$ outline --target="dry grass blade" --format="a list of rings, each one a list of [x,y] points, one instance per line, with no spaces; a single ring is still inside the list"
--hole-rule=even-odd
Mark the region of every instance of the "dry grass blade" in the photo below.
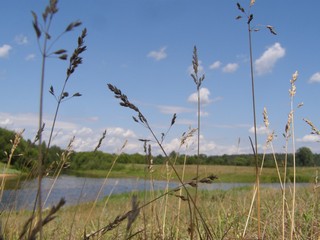
[[[65,200],[62,198],[57,205],[52,207],[47,215],[42,221],[38,221],[32,229],[29,235],[26,239],[30,240],[34,240],[36,239],[36,235],[41,231],[42,227],[49,223],[51,221],[56,217],[55,215],[65,203]],[[26,234],[29,227],[29,224],[32,223],[33,219],[33,217],[30,217],[25,224],[23,230],[20,235],[19,239],[22,239]]]
[[[103,133],[102,137],[100,138],[98,143],[94,150],[95,153],[100,147],[102,143],[102,142],[106,136],[107,131],[105,130]]]
[[[304,118],[303,120],[310,126],[312,130],[311,134],[313,134],[320,135],[320,130],[309,120]]]
[[[213,183],[214,180],[219,178],[215,175],[212,174],[208,176],[199,180],[200,183],[204,183],[209,184]]]
[[[131,201],[132,206],[132,210],[129,213],[127,217],[128,219],[128,221],[126,229],[127,233],[130,231],[132,225],[137,218],[139,214],[140,210],[139,208],[139,204],[137,200],[137,195],[133,195]]]
[[[178,198],[179,198],[183,201],[188,201],[188,198],[182,195],[173,195]]]
[[[95,232],[89,234],[85,234],[84,239],[85,240],[93,239],[97,236],[102,236],[107,233],[107,232],[112,230],[118,226],[126,219],[128,219],[127,230],[128,232],[132,224],[136,219],[138,215],[141,208],[138,207],[138,204],[136,196],[133,196],[132,201],[132,210],[131,210],[126,213],[122,215],[118,215],[114,220],[114,221],[110,223],[106,226],[100,229]]]
[[[198,214],[205,230],[207,235],[212,239],[212,235],[208,226],[206,222],[196,204],[196,201],[191,197],[190,193],[183,182],[180,175],[177,171],[169,156],[165,150],[162,144],[155,134],[153,130],[150,126],[147,120],[137,107],[130,102],[127,97],[127,96],[122,93],[121,90],[111,84],[108,84],[108,86],[109,90],[113,92],[115,96],[115,98],[120,99],[120,105],[124,107],[127,107],[133,110],[138,113],[138,117],[141,124],[149,130],[158,145],[165,156],[166,159],[168,164],[172,169],[174,173],[177,177],[179,181],[182,185],[191,201],[194,208],[194,212]],[[134,118],[135,121],[138,122],[138,118]],[[192,214],[190,211],[190,218],[192,218]],[[200,81],[200,82],[204,79],[204,75]],[[198,135],[198,140],[200,137],[198,133]],[[197,104],[200,104],[199,100]],[[200,117],[200,114],[198,114],[198,117]],[[198,145],[199,143],[201,141],[198,141]],[[199,92],[198,90],[198,94],[199,96]]]

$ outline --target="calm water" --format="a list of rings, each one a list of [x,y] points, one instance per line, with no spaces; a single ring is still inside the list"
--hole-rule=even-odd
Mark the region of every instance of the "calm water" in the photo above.
[[[108,179],[105,185],[103,185],[104,179],[98,178],[89,178],[70,176],[60,176],[56,182],[52,191],[45,205],[45,208],[57,204],[62,197],[66,200],[66,205],[73,205],[82,202],[94,201],[101,187],[103,186],[99,199],[102,199],[110,194],[122,193],[126,192],[139,191],[146,189],[150,189],[150,182],[137,179]],[[1,203],[0,209],[10,208],[13,207],[17,209],[32,209],[35,200],[37,189],[37,179],[26,181],[22,184],[20,189],[16,190],[5,190]],[[200,186],[200,188],[209,190],[218,189],[228,190],[235,187],[248,186],[252,186],[252,184],[240,183],[215,183],[211,184],[205,184]],[[43,203],[55,179],[43,178],[42,189]],[[164,189],[166,185],[166,181],[154,181],[154,190]],[[265,186],[274,187],[279,187],[279,184],[268,184]],[[179,185],[176,183],[170,183],[169,187],[173,188]]]

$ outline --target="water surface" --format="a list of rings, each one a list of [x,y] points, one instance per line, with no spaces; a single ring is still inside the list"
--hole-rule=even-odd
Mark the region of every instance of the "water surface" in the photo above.
[[[42,184],[42,202],[45,202],[45,208],[49,207],[58,203],[61,198],[66,199],[66,205],[74,205],[78,203],[93,201],[95,200],[100,190],[99,201],[110,194],[114,194],[137,191],[150,190],[151,186],[150,181],[146,181],[142,179],[136,179],[132,178],[128,179],[122,178],[109,178],[105,183],[105,179],[99,178],[90,178],[71,176],[62,175],[57,180],[47,200],[46,198],[55,179],[48,178],[44,178]],[[5,190],[1,203],[0,209],[4,209],[13,207],[16,209],[32,209],[36,198],[38,179],[32,179],[34,180],[24,181],[17,190]],[[210,190],[219,189],[226,190],[237,187],[253,186],[253,183],[214,183],[210,184],[200,184],[198,188]],[[153,181],[153,188],[156,190],[165,189],[166,185],[166,181]],[[279,184],[262,184],[262,186],[269,187],[280,187]],[[171,182],[168,188],[174,188],[178,186],[178,183]]]

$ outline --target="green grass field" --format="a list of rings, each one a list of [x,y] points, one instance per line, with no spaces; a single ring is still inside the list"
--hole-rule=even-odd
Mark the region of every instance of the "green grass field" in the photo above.
[[[200,168],[201,177],[204,177],[213,174],[218,177],[217,182],[237,182],[242,183],[255,181],[255,171],[254,167],[233,166],[207,165],[201,165]],[[146,174],[145,165],[139,164],[122,164],[121,170],[113,169],[109,177],[116,178],[128,178],[132,177],[145,178]],[[313,182],[316,175],[316,168],[310,167],[299,167],[297,170],[297,182]],[[275,168],[264,168],[260,178],[262,182],[267,183],[280,182]],[[80,176],[95,177],[106,177],[108,169],[104,170],[98,170],[76,171],[68,172],[71,174]],[[162,180],[166,179],[166,175],[167,173],[165,165],[153,165],[154,172],[152,173],[153,179]],[[185,180],[190,180],[196,176],[196,165],[187,165],[185,168]],[[178,173],[182,174],[183,166],[181,165],[175,165]],[[289,179],[293,171],[291,168],[288,168]],[[173,173],[172,175],[172,180],[177,180]]]

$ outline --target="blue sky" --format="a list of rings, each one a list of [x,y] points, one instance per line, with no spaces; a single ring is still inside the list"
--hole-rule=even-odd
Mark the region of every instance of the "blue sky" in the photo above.
[[[196,148],[196,139],[191,139],[188,145],[179,150],[181,135],[189,129],[197,127],[197,105],[194,99],[196,87],[190,75],[193,47],[197,45],[201,71],[206,77],[202,84],[201,145],[200,152],[210,155],[252,153],[249,136],[253,137],[252,129],[253,123],[248,37],[246,19],[235,20],[240,13],[236,6],[237,1],[221,1],[204,0],[196,2],[189,0],[98,0],[90,2],[82,0],[68,0],[57,3],[59,10],[53,20],[51,28],[52,39],[59,35],[69,23],[78,20],[83,23],[80,27],[62,36],[53,46],[53,50],[64,48],[71,54],[77,43],[77,38],[85,26],[89,30],[85,42],[88,50],[83,54],[83,62],[68,82],[66,90],[71,93],[79,92],[83,95],[63,103],[60,110],[53,143],[64,148],[75,135],[74,150],[79,151],[92,151],[96,145],[103,131],[107,129],[107,136],[101,147],[102,151],[117,152],[126,140],[128,141],[124,151],[129,153],[142,152],[143,148],[139,138],[153,139],[147,129],[132,120],[133,112],[120,106],[107,87],[107,83],[113,84],[122,90],[143,113],[158,136],[167,131],[173,114],[177,113],[177,120],[165,138],[164,145],[167,152],[176,151],[193,154]],[[289,88],[292,74],[298,70],[297,93],[294,99],[295,114],[294,121],[296,147],[307,146],[315,152],[320,152],[320,138],[310,134],[311,129],[302,119],[307,118],[320,128],[319,92],[320,86],[319,38],[320,33],[318,12],[320,1],[312,0],[307,3],[275,0],[258,1],[249,9],[249,1],[238,1],[242,6],[254,15],[252,26],[261,30],[252,34],[259,152],[263,152],[268,132],[263,126],[262,108],[267,107],[270,124],[269,131],[274,131],[277,136],[272,143],[276,152],[283,152],[285,143],[283,134],[290,110]],[[36,12],[40,20],[48,1],[24,0],[3,1],[0,16],[0,89],[0,126],[12,130],[26,129],[23,137],[33,139],[36,133],[38,122],[41,57],[33,28],[31,11]],[[45,124],[44,141],[48,136],[57,101],[47,92],[51,85],[59,92],[64,80],[68,62],[51,58],[47,60],[45,84],[44,117]],[[265,25],[272,25],[278,35],[271,35]],[[152,152],[157,154],[161,151],[154,145]],[[303,108],[295,108],[303,101]]]

